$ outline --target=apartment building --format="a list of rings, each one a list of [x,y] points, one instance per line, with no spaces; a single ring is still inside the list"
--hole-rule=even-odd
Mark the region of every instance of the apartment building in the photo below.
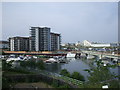
[[[30,41],[29,37],[10,37],[9,40],[9,45],[10,51],[29,51],[29,39]]]

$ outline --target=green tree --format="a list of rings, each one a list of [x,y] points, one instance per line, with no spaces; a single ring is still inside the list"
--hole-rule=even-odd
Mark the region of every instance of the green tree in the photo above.
[[[116,66],[114,65],[103,66],[103,63],[100,61],[96,61],[97,65],[97,67],[93,69],[87,69],[84,71],[88,71],[88,72],[90,75],[88,78],[89,81],[86,83],[85,87],[91,88],[89,87],[94,88],[100,88],[107,83],[109,86],[110,84],[110,80],[111,82],[113,78],[114,80],[116,76],[110,72],[109,67],[113,68]]]
[[[73,78],[78,80],[85,81],[84,76],[83,76],[78,72],[73,72],[71,76]]]
[[[64,69],[62,70],[61,70],[60,74],[65,76],[70,77],[70,73],[65,69]]]
[[[12,62],[14,61],[6,62],[4,59],[2,62],[2,70],[5,71],[3,70],[7,70],[11,69],[12,65]]]
[[[42,60],[40,60],[36,62],[37,69],[38,68],[44,70],[45,69],[45,65]]]
[[[107,66],[103,66],[103,63],[100,61],[96,61],[97,65],[97,67],[93,69],[89,69],[91,70],[87,69],[84,71],[89,71],[87,72],[91,75],[88,77],[88,79],[91,83],[95,83],[105,81],[111,79],[113,76],[111,72],[109,70]]]

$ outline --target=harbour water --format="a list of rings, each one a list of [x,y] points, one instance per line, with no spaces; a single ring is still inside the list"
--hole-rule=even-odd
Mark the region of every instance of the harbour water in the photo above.
[[[96,62],[94,61],[99,60],[97,57],[95,59],[89,60],[85,58],[77,58],[79,59],[73,58],[64,58],[64,61],[66,61],[66,63],[45,63],[46,72],[47,71],[54,73],[58,73],[59,74],[60,73],[62,69],[67,69],[67,71],[68,71],[72,74],[74,72],[78,72],[82,75],[84,76],[85,80],[88,80],[89,73],[86,71],[83,70],[87,69],[96,68]],[[110,73],[114,73],[114,75],[120,75],[120,66],[118,66],[114,68],[110,68],[108,69],[112,72]],[[110,62],[109,63],[114,65],[114,63],[110,60],[106,60]],[[15,62],[14,61],[15,65],[15,66],[19,66],[19,63]]]
[[[70,58],[66,58],[66,61],[68,61],[68,63],[54,63],[46,64],[46,69],[51,72],[57,73],[61,73],[59,72],[63,69],[66,69],[71,73],[75,71],[80,73],[81,74],[85,77],[85,80],[87,80],[87,78],[89,75],[90,74],[86,71],[83,70],[88,69],[95,67],[95,61],[94,63],[95,58],[94,60],[80,59]],[[113,73],[117,75],[120,75],[120,67],[115,67],[117,68],[109,68],[112,74]]]

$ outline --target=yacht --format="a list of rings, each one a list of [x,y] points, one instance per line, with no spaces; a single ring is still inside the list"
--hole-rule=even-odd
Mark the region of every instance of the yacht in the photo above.
[[[96,57],[92,55],[88,55],[87,58],[88,59],[94,59]]]
[[[7,62],[14,61],[20,61],[18,60],[22,61],[23,60],[23,56],[15,57],[15,55],[10,55],[8,59],[6,60]]]
[[[6,60],[7,62],[14,61],[19,61],[20,59],[20,61],[24,60],[19,57],[16,58],[9,58]]]
[[[75,56],[76,54],[69,52],[68,52],[66,56],[68,58],[75,58]]]
[[[51,58],[43,62],[48,63],[58,63],[58,61],[56,60],[57,59]]]

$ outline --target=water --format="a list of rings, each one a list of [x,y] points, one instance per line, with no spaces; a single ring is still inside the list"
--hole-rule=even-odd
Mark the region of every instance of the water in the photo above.
[[[67,58],[64,60],[68,62],[66,63],[55,63],[45,64],[46,70],[54,73],[61,73],[59,72],[63,69],[67,69],[67,71],[69,71],[71,73],[75,72],[75,71],[80,73],[81,74],[85,77],[85,80],[89,80],[86,78],[90,75],[89,74],[87,71],[83,71],[86,69],[90,69],[95,67],[96,65],[96,63],[94,61],[97,59],[98,61],[98,58],[97,58],[93,60],[82,59],[68,58]],[[117,74],[115,75],[120,75],[120,67],[115,67],[117,68],[109,68],[109,69],[111,72]],[[19,66],[19,62],[18,64],[17,61],[15,65],[18,66]]]
[[[67,69],[70,73],[76,72],[74,71],[78,72],[84,76],[87,81],[87,75],[88,77],[89,73],[83,70],[88,69],[90,69],[90,66],[89,66],[91,62],[90,63],[90,59],[89,61],[87,60],[78,59],[72,58],[68,58],[65,60],[69,62],[67,63],[56,63],[46,64],[46,69],[51,72],[57,73],[61,73],[59,72],[63,69]]]
[[[86,69],[90,69],[94,67],[95,65],[95,61],[94,63],[95,58],[94,60],[89,60],[83,59],[85,60],[82,59],[68,58],[64,60],[68,61],[68,63],[56,63],[46,64],[46,69],[51,72],[57,73],[61,73],[59,72],[63,69],[67,69],[67,72],[68,70],[71,74],[72,73],[75,71],[79,72],[81,74],[85,77],[85,80],[89,80],[86,78],[90,75],[89,74],[87,71],[83,71]],[[111,72],[117,74],[115,75],[120,75],[120,67],[115,67],[117,68],[110,68],[110,70]]]

